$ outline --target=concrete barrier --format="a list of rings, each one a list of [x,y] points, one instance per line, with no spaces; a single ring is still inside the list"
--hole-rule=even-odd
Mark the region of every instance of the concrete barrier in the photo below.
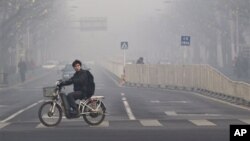
[[[161,88],[169,87],[185,89],[197,90],[208,93],[211,95],[215,95],[223,99],[227,99],[233,101],[236,99],[239,101],[247,101],[247,103],[250,103],[250,84],[242,82],[234,81],[231,80],[223,74],[214,68],[208,65],[204,64],[200,65],[196,64],[192,65],[181,65],[171,64],[167,65],[137,64],[127,64],[125,67],[125,79],[128,84],[133,85],[146,86],[146,87],[150,86],[163,87]],[[108,70],[114,74],[119,78],[121,78],[123,74],[123,63],[114,61],[110,61],[107,63],[103,64]]]
[[[150,65],[142,65],[132,64],[130,65],[126,65],[125,70],[126,82],[134,84],[146,85],[150,86],[169,87],[187,88],[192,89],[198,89],[214,93],[220,96],[227,96],[241,99],[250,102],[250,84],[242,82],[237,82],[231,80],[227,77],[214,68],[208,65]]]

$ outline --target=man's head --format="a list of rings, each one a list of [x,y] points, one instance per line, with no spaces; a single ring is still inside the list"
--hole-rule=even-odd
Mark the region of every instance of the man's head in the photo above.
[[[77,60],[76,60],[72,63],[72,67],[76,70],[74,71],[80,71],[81,69],[82,64],[81,61]]]

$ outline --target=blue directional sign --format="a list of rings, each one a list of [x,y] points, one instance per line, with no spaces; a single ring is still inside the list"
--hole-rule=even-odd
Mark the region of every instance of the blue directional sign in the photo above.
[[[191,38],[190,36],[181,36],[181,46],[190,46]]]
[[[123,41],[122,43],[121,41],[121,49],[124,49],[122,50],[128,49],[128,42],[127,41]]]

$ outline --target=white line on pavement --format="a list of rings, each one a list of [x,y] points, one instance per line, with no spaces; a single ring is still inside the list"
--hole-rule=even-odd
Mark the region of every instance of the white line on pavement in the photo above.
[[[136,120],[135,116],[134,116],[130,107],[127,101],[126,97],[122,97],[122,100],[125,107],[125,109],[130,120]],[[123,92],[123,94],[124,94],[124,93]]]
[[[156,126],[164,126],[157,120],[140,120],[140,122],[143,126],[147,126],[151,127]]]
[[[25,108],[20,110],[8,117],[1,121],[1,123],[4,123],[14,118],[25,111],[35,106],[43,101],[44,100],[41,100],[37,102],[30,105]]]
[[[245,123],[250,124],[250,119],[238,119],[241,121]]]
[[[177,113],[174,111],[166,111],[165,114],[169,116],[177,116]]]
[[[8,123],[0,123],[0,129],[4,128],[6,126],[10,124]]]
[[[152,100],[149,102],[154,103],[160,103],[160,101],[158,100]]]
[[[211,116],[215,117],[217,116],[221,116],[223,115],[217,114],[212,114],[206,113],[202,114],[196,113],[190,113],[178,114],[174,111],[165,111],[165,114],[169,116],[192,116],[190,117],[195,116]]]
[[[34,128],[46,128],[46,126],[45,126],[41,123],[39,124]]]
[[[104,121],[100,124],[95,126],[89,126],[92,127],[96,127],[94,128],[101,127],[109,127],[109,121]]]
[[[217,125],[207,120],[189,120],[189,121],[198,126],[215,126]]]
[[[130,120],[136,120],[135,116],[134,116],[130,107],[127,101],[123,101],[126,111]]]

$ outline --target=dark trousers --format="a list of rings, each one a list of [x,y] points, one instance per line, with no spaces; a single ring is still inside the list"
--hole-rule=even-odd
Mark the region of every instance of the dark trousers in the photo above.
[[[25,80],[25,72],[20,72],[21,80],[23,83]]]
[[[67,95],[67,97],[70,107],[71,107],[75,110],[78,108],[76,102],[75,104],[75,100],[80,99],[86,98],[85,97],[85,95],[80,91],[74,91],[76,92],[72,92]]]

